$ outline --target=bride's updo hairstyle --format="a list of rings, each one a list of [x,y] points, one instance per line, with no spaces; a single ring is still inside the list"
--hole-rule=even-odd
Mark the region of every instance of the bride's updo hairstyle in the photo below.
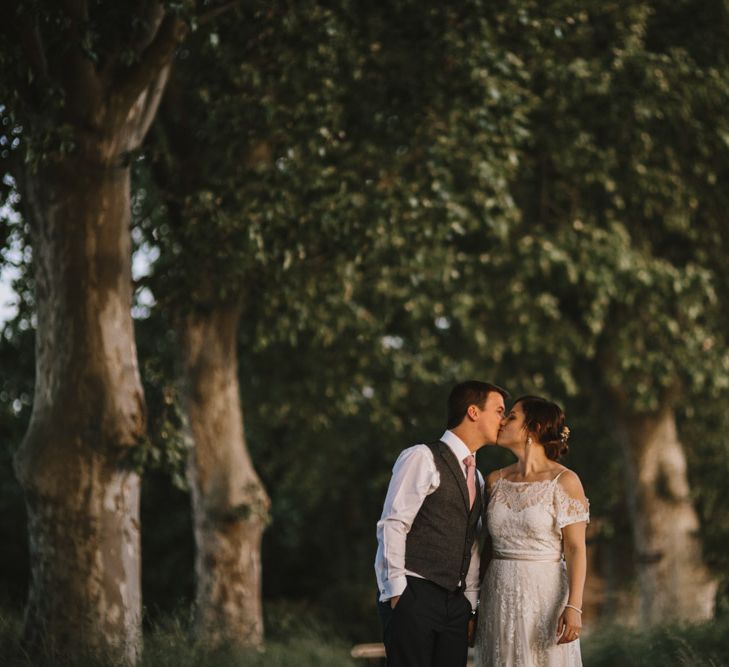
[[[564,413],[558,405],[541,397],[526,395],[515,400],[514,405],[520,404],[524,414],[524,424],[527,431],[534,435],[536,439],[545,449],[545,453],[549,459],[556,461],[568,453],[569,448],[568,443],[569,431],[564,422]]]

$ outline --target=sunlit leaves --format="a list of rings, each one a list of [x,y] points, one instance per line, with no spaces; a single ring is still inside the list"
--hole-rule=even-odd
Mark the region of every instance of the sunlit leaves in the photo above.
[[[661,29],[673,9],[659,2],[627,6],[607,5],[564,16],[567,5],[553,2],[533,7],[529,18],[531,29],[515,38],[528,62],[538,103],[531,117],[532,147],[523,158],[518,201],[529,224],[528,230],[515,230],[514,271],[528,286],[512,295],[511,301],[520,305],[522,293],[529,294],[531,327],[517,316],[519,337],[528,339],[516,349],[556,357],[560,369],[591,359],[605,384],[627,393],[634,410],[654,409],[677,384],[696,391],[715,391],[727,382],[722,354],[711,341],[721,338],[727,308],[714,297],[721,284],[722,244],[715,246],[714,261],[704,239],[711,236],[727,203],[723,192],[714,186],[717,170],[726,170],[729,154],[719,139],[725,127],[729,88],[727,80],[716,75],[716,66],[725,56],[716,51],[714,63],[696,60],[701,41],[672,23],[672,41],[666,41]],[[562,317],[550,319],[540,292],[546,287],[559,301]]]

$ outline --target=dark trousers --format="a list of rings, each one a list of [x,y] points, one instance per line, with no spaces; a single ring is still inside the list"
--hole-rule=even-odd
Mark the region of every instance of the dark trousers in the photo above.
[[[471,606],[461,590],[449,591],[427,580],[407,576],[407,586],[395,608],[391,609],[389,601],[377,603],[383,627],[383,639],[387,655],[387,667],[466,667],[468,650],[467,629]]]

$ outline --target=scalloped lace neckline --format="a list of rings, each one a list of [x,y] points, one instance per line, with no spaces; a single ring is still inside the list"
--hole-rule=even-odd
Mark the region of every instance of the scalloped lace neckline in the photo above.
[[[551,483],[557,480],[558,475],[551,479],[547,480],[525,481],[517,482],[519,481],[513,481],[503,477],[499,478],[498,481],[516,485],[540,484]]]

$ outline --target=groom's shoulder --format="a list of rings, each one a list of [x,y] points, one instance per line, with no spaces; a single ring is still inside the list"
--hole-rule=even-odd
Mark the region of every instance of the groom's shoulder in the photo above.
[[[432,455],[431,445],[434,443],[421,443],[412,445],[402,450],[399,457],[411,457],[415,456],[415,457]]]
[[[433,459],[433,455],[429,444],[422,443],[420,444],[413,445],[401,451],[395,464],[396,466],[412,462],[414,463],[423,459]]]

